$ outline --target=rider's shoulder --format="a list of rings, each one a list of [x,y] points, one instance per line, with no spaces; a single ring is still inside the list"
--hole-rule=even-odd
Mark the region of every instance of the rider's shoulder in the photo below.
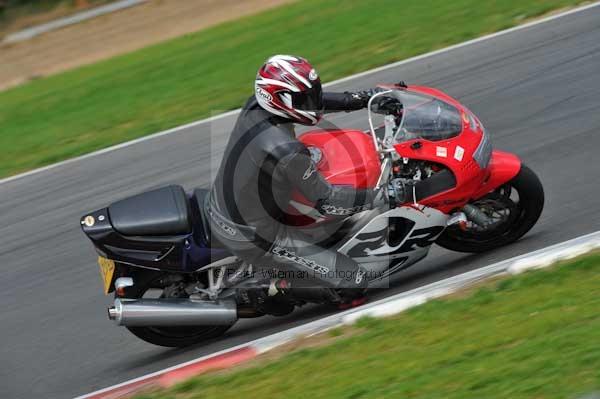
[[[269,155],[277,159],[281,159],[288,156],[305,151],[306,147],[291,134],[288,129],[284,126],[273,124],[262,131],[262,132],[256,139],[259,146]]]

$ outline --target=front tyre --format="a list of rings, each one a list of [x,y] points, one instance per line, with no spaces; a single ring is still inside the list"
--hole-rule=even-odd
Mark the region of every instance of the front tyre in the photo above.
[[[518,174],[509,182],[483,197],[471,203],[485,213],[494,222],[489,226],[483,228],[471,222],[463,229],[456,225],[448,227],[437,240],[437,244],[452,251],[478,253],[487,251],[507,245],[517,240],[529,231],[536,223],[543,209],[544,201],[544,193],[542,185],[536,174],[529,168],[523,164]]]

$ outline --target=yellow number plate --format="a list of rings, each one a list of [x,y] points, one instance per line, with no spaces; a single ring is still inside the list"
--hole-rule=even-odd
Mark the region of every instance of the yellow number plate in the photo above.
[[[110,286],[111,285],[115,269],[115,261],[102,257],[98,257],[98,263],[100,268],[100,272],[104,285],[104,294],[108,294]]]

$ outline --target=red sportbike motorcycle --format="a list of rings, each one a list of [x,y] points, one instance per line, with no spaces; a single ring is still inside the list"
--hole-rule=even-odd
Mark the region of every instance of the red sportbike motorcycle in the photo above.
[[[386,255],[392,258],[407,259],[386,270],[389,274],[399,267],[405,268],[424,256],[432,242],[458,252],[483,252],[508,244],[518,239],[532,228],[542,212],[544,200],[543,188],[537,176],[514,155],[493,149],[489,136],[480,120],[462,104],[440,91],[432,88],[414,86],[408,87],[384,86],[388,90],[373,97],[369,105],[369,136],[361,131],[349,130],[308,132],[299,138],[310,149],[321,173],[333,184],[348,184],[360,188],[388,187],[392,203],[400,188],[413,190],[408,196],[410,202],[396,205],[386,212],[372,218],[364,228],[341,247],[340,251],[354,258],[365,258],[364,263],[373,264],[372,255]],[[322,220],[299,195],[293,203],[295,208],[318,224]],[[379,97],[385,98],[377,113],[385,114],[383,125],[375,128],[372,102]],[[311,220],[299,215],[290,222],[302,225],[311,224]],[[377,239],[364,240],[367,237],[374,237],[379,232]]]
[[[518,239],[531,229],[541,215],[544,199],[543,188],[537,176],[514,155],[493,149],[487,132],[476,116],[456,100],[433,88],[390,85],[370,99],[368,114],[370,130],[319,130],[306,133],[299,138],[309,149],[319,171],[333,184],[344,184],[360,188],[387,189],[390,201],[378,209],[361,212],[345,219],[323,217],[299,194],[290,204],[288,223],[303,229],[321,242],[353,258],[366,269],[373,285],[425,258],[433,242],[452,251],[482,252],[506,245]],[[240,318],[288,314],[298,305],[331,301],[337,295],[325,288],[295,290],[293,281],[282,285],[281,281],[256,272],[257,265],[247,265],[211,239],[202,206],[207,190],[195,190],[189,197],[180,186],[171,186],[125,199],[81,218],[82,229],[93,242],[100,257],[99,263],[106,293],[115,292],[115,303],[109,310],[109,317],[146,341],[162,346],[185,346],[221,335]],[[125,209],[135,210],[135,218],[123,213]]]

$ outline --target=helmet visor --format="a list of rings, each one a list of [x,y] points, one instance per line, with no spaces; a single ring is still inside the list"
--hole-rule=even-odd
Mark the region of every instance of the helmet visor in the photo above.
[[[322,88],[320,82],[315,82],[312,88],[299,93],[293,92],[292,95],[292,104],[293,108],[304,111],[317,112],[323,112],[323,103]]]

